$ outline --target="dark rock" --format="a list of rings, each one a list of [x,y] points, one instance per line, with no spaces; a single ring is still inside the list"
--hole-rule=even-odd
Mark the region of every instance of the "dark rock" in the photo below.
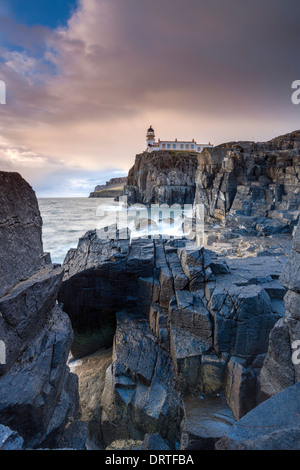
[[[56,307],[41,331],[20,358],[11,368],[9,372],[0,378],[0,422],[17,431],[24,438],[26,447],[34,447],[44,440],[46,435],[55,430],[55,436],[59,429],[65,427],[68,409],[72,404],[71,399],[66,392],[62,397],[62,391],[66,380],[65,375],[66,363],[73,337],[70,322],[66,314]],[[56,411],[56,405],[60,398],[68,400]],[[58,423],[53,421],[50,425],[51,418],[55,419],[57,414]]]
[[[10,427],[13,432],[18,432],[20,439],[15,433],[8,437],[8,444],[12,439],[17,447],[21,447],[23,440],[25,448],[42,447],[56,448],[67,424],[72,420],[79,418],[78,382],[75,376],[70,373],[66,364],[73,336],[70,320],[57,304],[56,299],[64,271],[51,263],[50,255],[43,253],[41,234],[42,223],[35,195],[32,189],[18,174],[0,172],[0,205],[0,274],[1,278],[0,297],[0,333],[1,345],[5,345],[5,358],[1,356],[0,375],[0,423]]]
[[[72,422],[65,430],[61,439],[59,443],[59,448],[71,448],[74,450],[84,450],[86,444],[88,432],[88,424],[81,421]]]
[[[292,344],[300,339],[300,319],[299,315],[300,301],[300,286],[299,282],[300,276],[300,255],[297,250],[300,230],[300,223],[299,221],[293,244],[293,249],[288,261],[283,270],[280,279],[281,283],[288,289],[285,299],[286,308],[285,317],[277,322],[271,333],[268,352],[261,371],[260,378],[260,387],[261,399],[266,399],[294,384],[300,380],[300,365],[292,362],[292,357],[293,353]]]
[[[166,203],[170,205],[175,204],[193,204],[195,192],[195,174],[198,163],[197,154],[176,152],[160,151],[150,153],[146,152],[136,156],[135,164],[129,172],[127,186],[125,186],[124,193],[128,198],[130,204],[140,203],[145,204]]]
[[[300,425],[299,421],[300,405],[299,397],[300,389],[300,382],[279,393],[258,406],[236,423],[225,434],[216,445],[216,450],[300,450]]]
[[[176,382],[173,366],[166,352],[160,348],[146,321],[138,318],[131,318],[124,314],[118,314],[118,326],[115,339],[113,364],[107,371],[102,403],[103,408],[102,417],[102,431],[104,439],[107,445],[116,440],[126,440],[130,439],[141,440],[146,433],[160,434],[163,438],[174,444],[179,435],[179,424],[182,413],[180,402],[175,386]]]
[[[189,396],[184,399],[185,418],[182,423],[182,432],[180,450],[213,450],[215,444],[226,431],[230,430],[234,422],[234,418],[230,409],[226,402],[225,398],[221,396],[211,397],[205,397]]]
[[[21,281],[26,280],[40,269],[46,262],[43,252],[41,233],[42,222],[35,194],[30,185],[17,173],[12,173],[0,172],[0,254],[1,258],[0,267],[0,276],[1,280],[0,291],[0,297],[6,294]]]
[[[237,420],[244,416],[249,411],[255,407],[256,403],[256,380],[254,372],[251,367],[247,367],[246,363],[243,359],[235,357],[231,357],[230,362],[229,360],[226,382],[226,398],[228,403],[232,410],[235,419]]]
[[[170,450],[170,448],[167,443],[163,440],[159,434],[146,434],[144,440],[144,450],[151,451],[149,450],[166,451]]]
[[[2,425],[0,425],[0,450],[22,450],[24,441],[23,440],[18,434],[17,432],[13,431],[9,428]]]

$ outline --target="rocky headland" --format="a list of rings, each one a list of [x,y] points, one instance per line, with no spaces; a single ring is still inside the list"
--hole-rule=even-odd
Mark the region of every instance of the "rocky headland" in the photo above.
[[[52,265],[49,256],[43,254],[41,238],[41,221],[34,194],[29,186],[17,175],[1,173],[0,243],[9,250],[2,250],[0,339],[7,343],[7,362],[0,370],[0,447],[83,447],[103,449],[171,449],[298,449],[300,432],[299,365],[292,359],[295,345],[300,339],[300,224],[299,220],[300,208],[300,130],[265,143],[235,142],[204,150],[200,155],[168,152],[146,153],[137,156],[124,190],[130,204],[185,204],[204,204],[205,220],[205,240],[199,247],[197,239],[179,238],[131,239],[129,230],[117,234],[114,227],[86,233],[79,241],[78,247],[69,251],[62,267]],[[80,397],[82,424],[78,411],[78,393]],[[67,364],[70,349],[72,357]]]
[[[95,187],[94,191],[90,193],[90,198],[114,198],[118,197],[122,195],[124,190],[124,187],[127,183],[127,177],[120,177],[118,178],[113,178],[107,182],[106,183],[105,185],[99,185]]]

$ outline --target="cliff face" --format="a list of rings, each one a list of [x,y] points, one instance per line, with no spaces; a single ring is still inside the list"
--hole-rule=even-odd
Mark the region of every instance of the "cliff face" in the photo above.
[[[187,203],[204,204],[206,216],[223,220],[225,216],[256,218],[254,226],[258,225],[257,230],[268,235],[277,231],[292,231],[298,217],[300,209],[300,131],[296,131],[265,143],[243,142],[231,142],[209,149],[204,149],[200,155],[186,154],[162,151],[137,155],[135,163],[128,176],[128,186],[124,186],[129,204],[140,203],[182,204]],[[252,218],[249,223],[253,226]]]
[[[128,197],[128,202],[134,204],[134,203],[153,204],[157,203],[178,204],[193,204],[195,193],[195,173],[198,165],[197,154],[190,154],[178,152],[159,151],[150,153],[146,152],[136,156],[135,164],[129,172],[127,185],[124,192]]]
[[[63,269],[52,264],[49,255],[43,253],[41,234],[42,223],[34,191],[18,174],[0,172],[0,242],[1,246],[0,253],[1,280],[0,293],[0,337],[2,348],[0,371],[0,424],[9,427],[13,431],[1,426],[4,438],[17,433],[22,437],[13,441],[28,448],[41,447],[58,447],[65,437],[64,446],[72,447],[78,445],[75,438],[72,443],[66,439],[65,428],[70,421],[78,419],[78,381],[66,365],[73,336],[70,320],[56,302],[63,275]],[[82,425],[77,422],[78,430]]]
[[[200,155],[196,178],[196,203],[204,203],[207,215],[221,218],[228,213],[247,216],[267,216],[272,218],[287,219],[287,221],[296,220],[300,210],[300,130],[264,143],[239,142],[224,144],[212,149],[205,149]]]

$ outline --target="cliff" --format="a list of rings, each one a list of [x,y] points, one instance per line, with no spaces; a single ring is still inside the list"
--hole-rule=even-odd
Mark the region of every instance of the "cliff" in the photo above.
[[[166,151],[159,151],[150,153],[146,152],[136,156],[135,164],[129,172],[127,185],[124,189],[124,193],[128,198],[130,204],[138,203],[149,204],[161,203],[174,204],[192,204],[195,196],[195,174],[198,164],[198,158],[196,154]]]
[[[299,214],[300,204],[300,157],[299,153],[300,143],[300,131],[296,131],[284,136],[276,138],[266,143],[240,142],[223,144],[212,149],[205,149],[199,156],[199,162],[195,180],[196,186],[196,192],[195,203],[203,203],[207,214],[214,217],[221,218],[229,214],[247,216],[260,216],[289,221],[296,221]]]
[[[63,276],[63,269],[51,263],[49,254],[43,253],[41,235],[42,223],[34,190],[16,173],[0,172],[0,264],[1,274],[0,297],[0,338],[1,342],[0,379],[0,448],[12,445],[13,448],[60,447],[84,447],[84,431],[85,425],[79,421],[79,402],[77,377],[71,373],[66,364],[73,339],[73,334],[70,321],[56,301]]]
[[[206,217],[222,220],[235,218],[234,223],[241,217],[252,226],[257,226],[257,231],[266,234],[282,230],[291,232],[296,224],[300,209],[300,131],[296,131],[263,143],[245,142],[230,142],[211,148],[204,149],[201,154],[188,154],[162,151],[137,155],[134,166],[129,172],[127,185],[124,190],[130,204],[139,203],[149,204],[154,203],[204,204]]]

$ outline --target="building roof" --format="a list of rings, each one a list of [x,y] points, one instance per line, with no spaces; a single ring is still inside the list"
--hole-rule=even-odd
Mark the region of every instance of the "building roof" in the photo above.
[[[151,125],[147,132],[154,132],[154,131],[152,127]]]

